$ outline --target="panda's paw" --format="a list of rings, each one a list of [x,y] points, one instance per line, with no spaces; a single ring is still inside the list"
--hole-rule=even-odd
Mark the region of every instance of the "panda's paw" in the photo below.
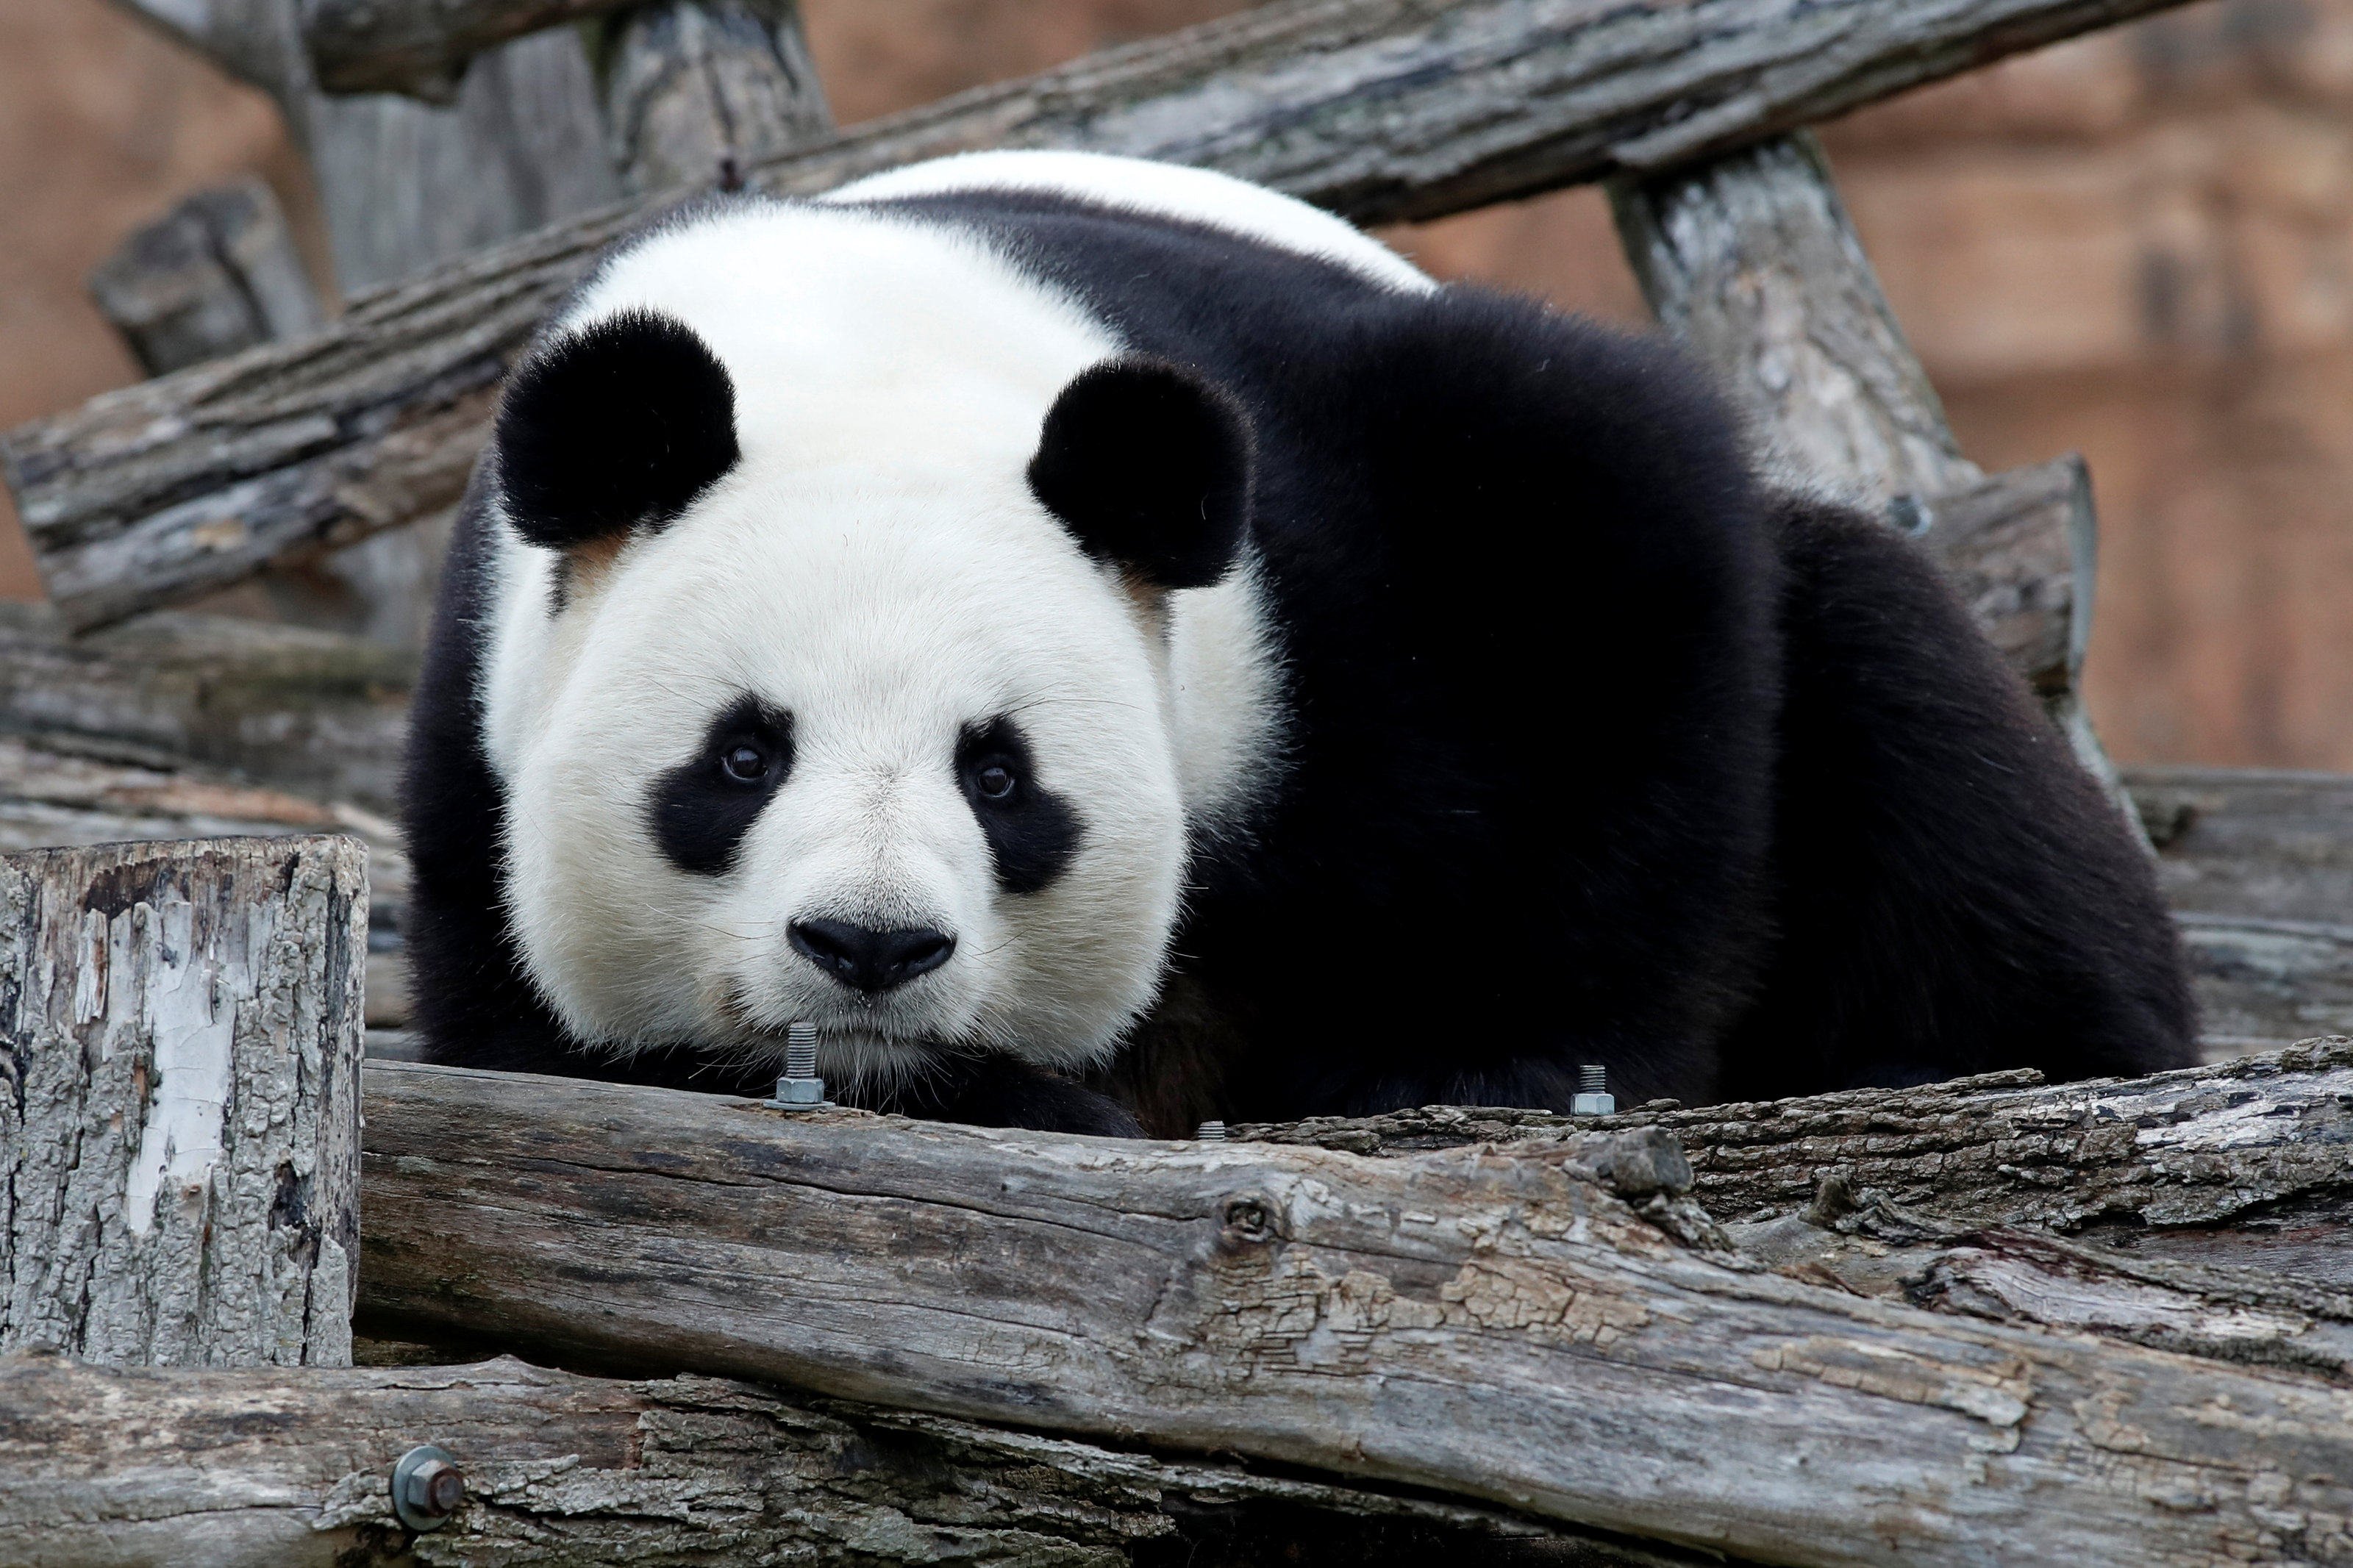
[[[919,1088],[903,1092],[890,1109],[919,1118],[982,1126],[1124,1138],[1145,1136],[1134,1115],[1118,1101],[1045,1069],[1002,1056],[960,1061]]]

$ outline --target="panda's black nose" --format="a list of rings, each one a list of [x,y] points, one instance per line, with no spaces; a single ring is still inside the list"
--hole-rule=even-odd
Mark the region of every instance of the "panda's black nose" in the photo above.
[[[791,945],[840,982],[862,993],[879,993],[901,985],[944,964],[954,952],[955,938],[932,928],[913,928],[881,931],[828,919],[795,920],[787,928]]]

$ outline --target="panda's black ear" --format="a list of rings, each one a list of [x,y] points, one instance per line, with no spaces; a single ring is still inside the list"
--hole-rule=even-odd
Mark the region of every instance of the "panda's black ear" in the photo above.
[[[1027,470],[1031,492],[1068,528],[1083,551],[1162,589],[1198,588],[1216,583],[1230,569],[1240,549],[1250,517],[1251,439],[1246,416],[1229,395],[1173,364],[1133,357],[1109,361],[1083,372],[1063,390],[1045,417],[1039,446]]]
[[[668,523],[734,467],[739,458],[732,381],[723,364],[698,335],[673,317],[631,310],[558,337],[536,349],[511,375],[497,418],[498,470],[509,514],[520,532],[533,543],[567,550]]]

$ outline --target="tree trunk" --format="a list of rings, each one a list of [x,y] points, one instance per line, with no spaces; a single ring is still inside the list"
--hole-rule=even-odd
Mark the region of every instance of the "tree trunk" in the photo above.
[[[0,1159],[6,1167],[6,1247],[0,1250],[0,1350],[46,1346],[108,1363],[347,1365],[358,1202],[358,1079],[366,900],[364,850],[350,838],[204,840],[38,852],[0,858]]]
[[[739,189],[751,167],[830,136],[834,126],[792,0],[659,0],[619,16],[607,47],[606,108],[615,158],[628,190],[641,194],[696,187]]]
[[[1292,0],[904,115],[758,167],[753,187],[803,192],[924,156],[988,145],[1082,147],[1200,164],[1263,182],[1366,223],[1434,216],[1630,169],[1657,168],[1841,111],[2016,51],[2163,7],[2166,0],[1708,0],[1596,7],[1577,0],[1492,0],[1433,8],[1421,0]],[[485,437],[494,388],[509,359],[606,243],[659,208],[651,200],[634,209],[606,211],[444,268],[354,306],[322,336],[108,395],[79,412],[7,433],[0,452],[52,597],[71,624],[86,627],[237,580],[288,549],[349,541],[452,506]]]
[[[2280,1372],[1919,1310],[1764,1271],[1672,1195],[1672,1144],[1651,1134],[1502,1160],[1479,1149],[1383,1160],[1273,1145],[1151,1145],[908,1123],[844,1112],[788,1119],[731,1098],[375,1064],[368,1068],[364,1303],[377,1321],[465,1331],[549,1352],[746,1374],[947,1414],[1271,1460],[1491,1500],[1546,1517],[1787,1563],[1944,1564],[2043,1558],[2157,1564],[2286,1560],[2330,1530],[2353,1509],[2353,1392]]]

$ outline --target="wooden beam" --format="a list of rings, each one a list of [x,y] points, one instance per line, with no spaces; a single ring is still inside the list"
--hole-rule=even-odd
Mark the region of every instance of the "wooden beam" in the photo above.
[[[702,1376],[626,1383],[542,1370],[508,1358],[471,1365],[290,1373],[104,1369],[58,1357],[0,1358],[0,1533],[14,1561],[87,1568],[163,1563],[318,1564],[463,1563],[472,1567],[794,1561],[1109,1568],[1134,1561],[1378,1563],[1465,1561],[1660,1568],[1700,1560],[1594,1540],[1481,1508],[1253,1474],[1234,1464],[1175,1462],[932,1416],[817,1401]],[[428,1441],[450,1453],[465,1480],[465,1502],[433,1532],[412,1535],[393,1516],[387,1481],[400,1454]]]
[[[793,0],[660,0],[623,12],[610,23],[604,73],[606,113],[625,187],[638,194],[694,188],[737,189],[752,168],[794,149],[828,140],[835,128]]]
[[[2181,766],[2134,766],[2123,771],[2159,855],[2159,876],[2174,909],[2204,914],[2318,922],[2341,922],[2353,916],[2353,774]]]
[[[408,1066],[367,1068],[365,1308],[375,1321],[459,1329],[554,1353],[709,1369],[947,1414],[1306,1466],[1357,1480],[1401,1482],[1604,1529],[1786,1563],[1932,1565],[2041,1559],[2164,1564],[2289,1559],[2283,1510],[2322,1529],[2353,1512],[2353,1390],[2180,1354],[1931,1313],[1762,1271],[1675,1206],[1660,1161],[1617,1145],[1504,1158],[1479,1149],[1377,1160],[1295,1146],[1138,1144],[894,1121],[847,1112],[786,1118],[744,1100]]]
[[[1289,0],[877,123],[754,170],[754,189],[804,193],[923,156],[983,146],[1082,147],[1199,164],[1261,181],[1364,222],[1430,217],[1623,171],[1655,169],[1739,144],[2065,37],[2164,8],[2171,0],[1660,0],[1617,5],[1586,0]],[[355,539],[452,505],[484,437],[496,384],[509,359],[605,245],[657,209],[654,203],[598,213],[440,268],[407,285],[357,301],[320,337],[120,392],[0,437],[0,456],[54,601],[73,626],[90,626],[241,578],[282,551]]]
[[[0,858],[0,1187],[6,1194],[5,1245],[0,1245],[0,1351],[42,1346],[110,1363],[216,1365],[348,1365],[357,1206],[362,977],[366,926],[365,852],[347,837],[228,839],[41,851]]]

